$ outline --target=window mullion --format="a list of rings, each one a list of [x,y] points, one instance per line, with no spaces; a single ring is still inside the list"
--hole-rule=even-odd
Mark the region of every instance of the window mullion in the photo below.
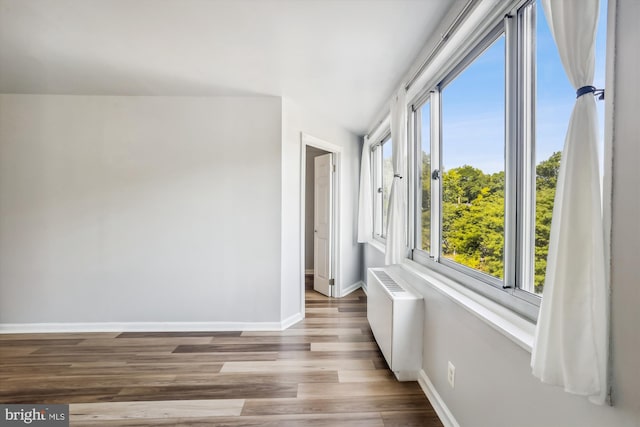
[[[518,241],[517,237],[519,224],[517,220],[518,208],[518,129],[517,76],[518,51],[517,46],[517,20],[508,14],[504,19],[505,31],[505,143],[505,185],[504,260],[504,287],[514,290],[516,286]]]
[[[432,175],[431,188],[431,248],[430,255],[434,260],[439,261],[441,253],[442,213],[442,182],[441,175],[442,153],[441,146],[442,142],[441,125],[442,121],[441,106],[441,90],[439,86],[431,93],[430,98],[431,107],[430,108],[431,154],[431,171]],[[437,179],[433,179],[433,171],[439,171]]]
[[[420,110],[411,105],[409,111],[409,124],[411,147],[408,151],[410,158],[408,164],[408,177],[409,191],[408,204],[409,220],[407,223],[409,226],[409,231],[407,243],[411,252],[417,248],[421,248],[420,217],[418,212],[421,206],[421,189],[419,183],[421,173],[420,150],[419,146],[420,142]]]
[[[530,293],[534,293],[534,273],[535,229],[535,174],[536,170],[535,161],[535,94],[536,90],[535,63],[535,37],[536,19],[534,2],[523,7],[518,15],[518,43],[519,53],[518,58],[519,122],[520,154],[519,213],[520,213],[518,270],[517,283],[519,288]]]
[[[379,212],[378,212],[380,219],[380,237],[384,239],[386,236],[385,211],[384,206],[384,152],[383,144],[382,142],[379,147],[378,160],[378,172],[379,170],[378,179],[378,191],[380,199],[380,203],[378,208]]]
[[[372,176],[373,203],[373,238],[377,237],[378,233],[378,223],[377,225],[378,218],[377,209],[378,201],[377,188],[378,190],[377,179],[377,172],[376,155],[377,145],[372,145],[370,153],[370,160]]]

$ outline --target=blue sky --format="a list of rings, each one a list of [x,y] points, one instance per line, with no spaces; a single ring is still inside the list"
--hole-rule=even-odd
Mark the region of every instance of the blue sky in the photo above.
[[[445,170],[468,164],[491,174],[504,169],[504,37],[502,36],[453,81],[444,88],[442,100],[443,116],[443,166]],[[537,94],[536,127],[536,163],[546,159],[554,152],[562,150],[568,122],[575,100],[575,92],[567,79],[541,7],[538,4],[537,23]],[[599,22],[596,40],[596,56],[595,87],[604,88],[604,62],[606,25],[606,1],[601,1]],[[603,135],[604,109],[603,102],[598,102],[601,140]],[[428,128],[428,114],[422,114],[423,134]],[[602,143],[599,151],[602,159]]]

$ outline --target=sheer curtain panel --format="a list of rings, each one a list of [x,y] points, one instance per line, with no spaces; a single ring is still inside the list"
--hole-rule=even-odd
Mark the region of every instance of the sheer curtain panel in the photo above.
[[[391,131],[393,171],[394,175],[390,195],[386,238],[385,261],[387,265],[401,263],[406,254],[406,245],[407,185],[407,180],[404,176],[406,169],[407,125],[406,91],[401,87],[391,103]]]
[[[598,137],[596,105],[592,90],[595,62],[595,42],[599,5],[599,0],[543,0],[542,4],[566,73],[578,95],[568,126],[557,184],[550,239],[545,283],[531,361],[533,374],[543,382],[563,387],[567,392],[588,396],[593,403],[605,403],[608,393],[607,377],[609,320],[608,305],[609,293],[606,281],[597,143]]]
[[[359,197],[358,212],[358,224],[357,241],[361,243],[366,243],[372,238],[373,230],[373,200],[371,172],[370,150],[368,137],[365,136],[362,151],[360,171]]]

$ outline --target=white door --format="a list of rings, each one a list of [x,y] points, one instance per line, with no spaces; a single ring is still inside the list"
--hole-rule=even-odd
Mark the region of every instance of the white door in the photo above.
[[[314,290],[328,296],[332,296],[330,281],[332,282],[332,210],[332,183],[333,155],[331,153],[315,157],[314,197]]]

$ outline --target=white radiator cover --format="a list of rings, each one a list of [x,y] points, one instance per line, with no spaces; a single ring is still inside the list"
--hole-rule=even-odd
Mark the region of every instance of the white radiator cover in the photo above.
[[[400,381],[406,381],[417,380],[421,367],[422,357],[423,302],[421,296],[411,289],[406,282],[401,279],[389,269],[379,268],[369,268],[367,274],[367,318],[377,342],[389,366]]]

